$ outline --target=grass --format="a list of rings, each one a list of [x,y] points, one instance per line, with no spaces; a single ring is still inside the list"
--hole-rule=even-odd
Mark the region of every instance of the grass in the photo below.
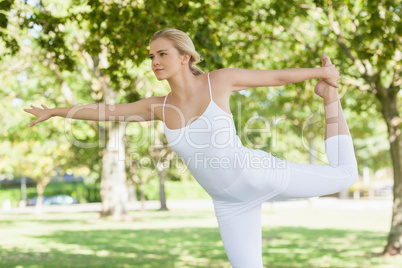
[[[205,210],[173,210],[168,212],[152,211],[141,212],[135,211],[129,212],[135,219],[131,222],[117,222],[97,219],[98,213],[50,213],[41,215],[29,214],[0,214],[0,267],[161,267],[165,268],[176,267],[230,267],[220,237],[213,211]],[[376,256],[384,247],[388,234],[391,212],[379,210],[345,210],[308,207],[279,209],[267,206],[263,211],[263,256],[265,267],[362,267],[395,268],[402,267],[402,259],[398,257],[387,258]]]

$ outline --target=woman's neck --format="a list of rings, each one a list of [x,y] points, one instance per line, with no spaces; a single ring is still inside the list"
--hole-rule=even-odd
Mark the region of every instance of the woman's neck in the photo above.
[[[173,77],[169,79],[168,80],[171,90],[171,95],[177,100],[181,101],[185,101],[193,98],[197,93],[198,84],[199,78],[198,80],[196,76],[195,77],[189,69],[188,71],[180,72]]]

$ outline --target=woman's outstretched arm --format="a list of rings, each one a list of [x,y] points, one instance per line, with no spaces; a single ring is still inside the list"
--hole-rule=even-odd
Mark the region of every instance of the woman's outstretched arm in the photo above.
[[[24,109],[24,111],[37,117],[37,119],[29,124],[30,127],[56,116],[73,119],[95,121],[109,121],[132,122],[137,122],[155,120],[154,111],[155,105],[159,104],[159,97],[151,97],[149,98],[143,99],[136,102],[124,104],[109,105],[101,103],[96,103],[71,107],[55,108],[51,109],[43,105],[39,108],[31,105],[31,109]]]
[[[231,89],[232,92],[250,88],[258,87],[279,86],[285,85],[287,84],[300,82],[311,79],[324,79],[329,84],[337,88],[340,86],[335,82],[341,78],[338,71],[333,64],[327,65],[329,66],[314,68],[301,68],[277,70],[260,70],[238,69],[220,69],[215,72],[219,72],[219,77],[222,78],[222,81],[226,81],[227,87]]]

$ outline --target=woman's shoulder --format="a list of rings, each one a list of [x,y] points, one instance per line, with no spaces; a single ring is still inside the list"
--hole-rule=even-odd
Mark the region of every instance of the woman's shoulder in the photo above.
[[[230,76],[231,78],[231,69],[227,68],[222,68],[224,69],[219,69],[211,71],[209,74],[211,85],[212,90],[220,95],[222,95],[225,99],[231,92],[231,86],[232,82]]]
[[[212,76],[218,77],[226,74],[229,72],[230,72],[230,68],[220,68],[222,69],[217,69],[212,71],[209,73],[211,77]]]
[[[148,107],[148,109],[152,108],[157,109],[163,106],[165,98],[167,95],[165,96],[153,96],[145,98],[142,99],[137,102],[136,103],[144,105],[144,107]]]
[[[227,86],[232,84],[232,78],[233,80],[234,76],[242,74],[241,73],[237,71],[241,69],[227,68],[221,68],[223,69],[218,69],[210,72],[210,77],[211,81],[214,81],[214,83],[224,86]]]
[[[163,106],[165,99],[167,95],[165,96],[153,96],[145,98],[144,98],[138,102],[142,102],[145,106],[150,111],[155,115],[157,120],[162,120]]]
[[[141,100],[148,102],[146,103],[154,104],[158,104],[162,102],[162,104],[165,98],[168,94],[168,92],[166,95],[162,96],[152,96],[145,98],[144,98]]]
[[[246,69],[232,68],[224,68],[220,69],[214,70],[210,72],[210,77],[214,77],[216,79],[223,79],[225,80],[231,77],[236,76],[242,74],[242,72]]]
[[[224,68],[220,69],[217,69],[210,72],[209,75],[210,79],[216,81],[214,82],[223,81],[230,71],[227,71],[230,69]]]

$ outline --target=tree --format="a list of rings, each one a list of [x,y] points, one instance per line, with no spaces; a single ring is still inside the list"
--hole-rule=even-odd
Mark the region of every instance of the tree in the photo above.
[[[167,1],[163,6],[170,7],[165,9],[154,9],[155,5],[161,6],[159,1],[146,1],[142,4],[137,3],[129,4],[125,2],[95,1],[82,2],[74,0],[71,5],[61,1],[39,1],[35,7],[18,4],[19,18],[23,21],[21,28],[31,30],[40,29],[37,33],[37,37],[33,39],[46,51],[49,58],[59,69],[61,74],[65,71],[82,70],[84,78],[88,77],[92,83],[94,100],[111,104],[121,101],[135,101],[141,97],[137,94],[126,94],[130,91],[135,91],[135,83],[136,79],[131,72],[131,68],[138,65],[148,57],[147,44],[152,34],[163,27],[170,25],[174,27],[179,25],[184,31],[197,32],[195,40],[215,55],[207,64],[212,65],[219,65],[220,57],[217,57],[218,45],[214,39],[203,38],[206,36],[211,36],[216,25],[209,24],[209,20],[213,15],[213,10],[209,9],[209,4],[201,2],[198,6],[188,2]],[[125,183],[124,165],[119,162],[119,154],[115,148],[109,148],[113,144],[122,144],[121,127],[116,123],[107,123],[105,131],[108,140],[103,151],[102,194],[103,198],[102,216],[113,215],[117,218],[126,213],[124,202],[127,198],[127,189]],[[119,146],[120,155],[124,155],[124,146]],[[224,14],[223,10],[219,10],[214,14]],[[23,12],[28,12],[30,16],[24,16]]]
[[[317,1],[317,9],[326,21],[326,26],[333,32],[330,36],[338,45],[339,58],[342,62],[336,63],[341,65],[343,69],[349,68],[348,76],[355,82],[353,86],[357,89],[363,89],[366,93],[366,98],[374,97],[379,104],[377,107],[387,126],[394,177],[394,201],[391,228],[387,245],[384,250],[384,254],[394,255],[402,253],[402,137],[401,128],[402,122],[400,112],[402,73],[401,36],[402,32],[401,19],[401,5],[393,1],[349,1],[345,2],[335,1],[333,3]],[[345,20],[349,23],[340,23]],[[330,10],[326,6],[331,6]]]
[[[4,56],[4,61],[0,65],[0,81],[2,86],[0,90],[2,116],[0,120],[2,127],[0,134],[0,142],[2,149],[0,153],[0,173],[6,173],[8,178],[16,178],[24,176],[28,176],[36,182],[38,199],[36,204],[39,210],[42,203],[42,198],[45,188],[57,171],[64,170],[74,167],[81,168],[84,162],[80,155],[75,155],[71,150],[71,144],[64,139],[64,129],[59,127],[61,122],[57,119],[46,125],[38,125],[38,131],[33,133],[28,127],[29,119],[23,113],[22,109],[27,99],[48,105],[55,100],[52,91],[58,91],[54,88],[55,83],[47,68],[37,61],[36,56],[29,54],[34,47],[27,45],[23,45],[15,56]],[[26,36],[19,36],[22,40]]]
[[[401,62],[400,43],[401,25],[400,21],[401,5],[392,1],[216,1],[210,2],[166,1],[162,4],[158,1],[152,0],[141,3],[120,1],[74,1],[70,4],[62,1],[41,2],[34,8],[19,3],[19,19],[23,21],[22,28],[32,31],[40,27],[38,37],[32,39],[47,51],[46,55],[61,71],[61,77],[66,76],[66,71],[77,72],[88,82],[88,88],[78,91],[87,97],[93,96],[92,100],[109,102],[134,101],[144,96],[137,93],[136,75],[130,71],[146,59],[148,41],[153,32],[168,26],[180,28],[193,36],[197,47],[206,60],[200,65],[206,69],[229,67],[281,68],[319,66],[319,55],[324,51],[332,57],[335,64],[343,73],[344,81],[349,90],[345,100],[350,108],[367,118],[381,114],[388,129],[390,149],[394,172],[394,198],[393,221],[386,253],[399,254],[402,237],[402,207],[400,109]],[[306,83],[272,90],[253,90],[247,103],[261,110],[265,108],[267,114],[279,114],[284,111],[295,125],[301,126],[307,114],[316,111],[317,105],[309,110],[312,93],[304,90]],[[111,124],[108,131],[102,131],[110,141],[118,132],[118,125]],[[105,175],[102,180],[118,180],[120,184],[108,183],[104,184],[123,188],[122,179]],[[116,154],[113,155],[104,164],[116,163]],[[256,110],[248,109],[242,120],[253,114]],[[30,16],[23,16],[24,8],[29,11]],[[109,212],[117,208],[115,203]],[[118,174],[123,174],[120,165]],[[106,193],[115,192],[107,188]],[[269,139],[269,136],[255,138]],[[122,141],[118,135],[114,139]],[[296,133],[300,128],[293,127]],[[239,92],[234,98],[241,97]]]
[[[159,130],[155,142],[156,140],[155,146],[149,146],[149,153],[154,160],[153,162],[156,163],[153,167],[157,170],[159,177],[159,199],[161,204],[160,209],[164,211],[168,209],[166,201],[165,184],[167,177],[167,170],[170,166],[169,163],[173,158],[175,153],[170,147],[164,146],[161,140],[163,138],[162,136],[163,130]],[[159,124],[159,128],[162,128],[161,124]],[[161,145],[165,148],[161,148],[160,144]]]
[[[235,36],[242,38],[244,47],[249,50],[265,44],[269,48],[275,50],[275,46],[288,52],[286,56],[286,63],[292,66],[310,66],[321,53],[328,51],[334,55],[333,62],[341,70],[344,82],[349,90],[348,94],[351,98],[349,107],[366,117],[371,113],[380,113],[387,127],[394,177],[394,201],[392,223],[387,245],[384,250],[384,254],[401,254],[402,246],[402,142],[400,109],[402,76],[401,61],[402,57],[401,48],[401,4],[394,1],[292,1],[288,3],[257,1],[241,12],[234,15],[234,21],[240,22],[250,18],[249,22],[242,25],[244,33],[253,33],[246,39],[244,34],[240,33]],[[279,98],[290,96],[293,91],[280,91]],[[253,10],[258,10],[257,14],[253,19],[249,17]],[[251,40],[256,43],[253,47],[248,44]],[[275,62],[279,54],[273,53]]]

